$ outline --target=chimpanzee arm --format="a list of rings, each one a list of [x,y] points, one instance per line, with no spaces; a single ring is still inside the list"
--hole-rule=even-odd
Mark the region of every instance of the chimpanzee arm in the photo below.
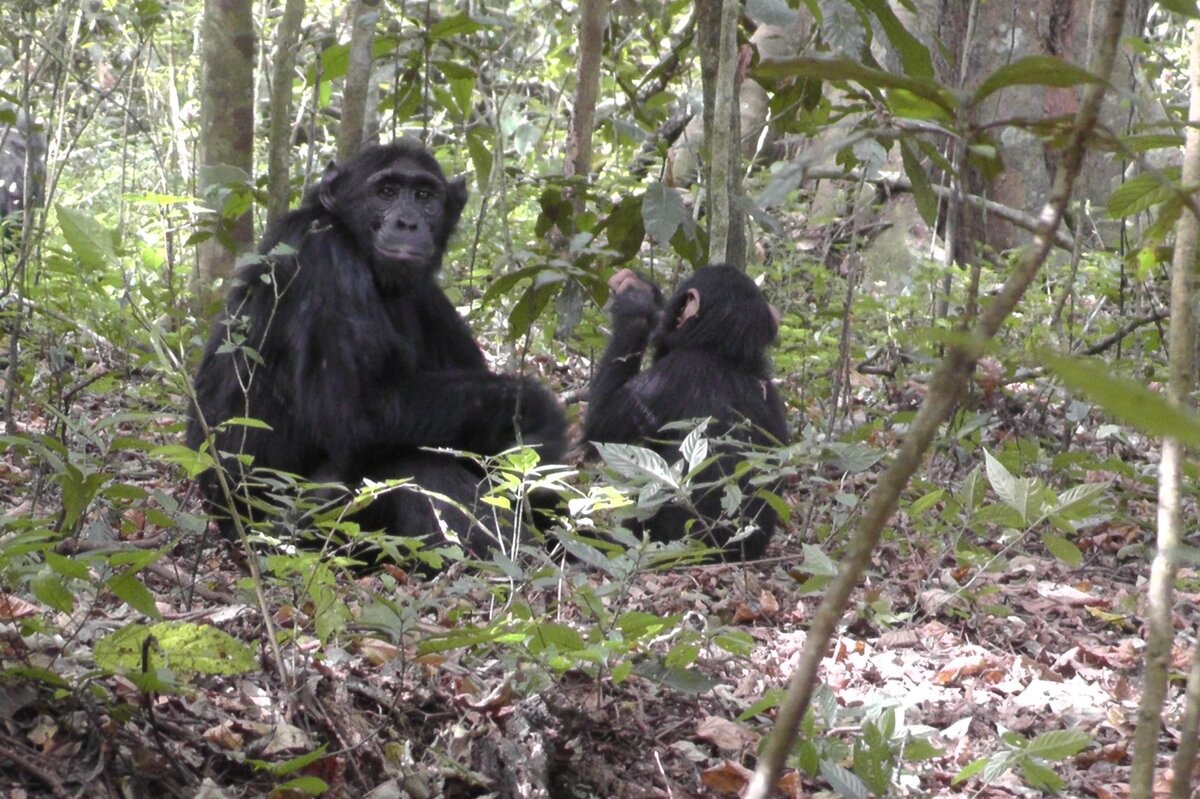
[[[640,373],[644,354],[661,306],[661,294],[656,287],[639,280],[616,283],[624,272],[614,278],[615,295],[612,311],[613,333],[590,387],[588,412],[585,423],[584,435],[588,441],[621,442],[631,441],[658,430],[659,423],[647,405],[637,383],[631,383]]]

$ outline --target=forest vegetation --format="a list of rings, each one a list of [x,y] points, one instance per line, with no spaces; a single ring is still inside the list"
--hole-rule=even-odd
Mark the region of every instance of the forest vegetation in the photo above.
[[[1194,0],[970,0],[256,0],[9,0],[0,18],[0,797],[803,797],[1191,797],[1200,771],[1200,484],[1195,370],[1200,167],[1200,15]],[[221,338],[226,298],[261,297],[298,273],[296,304],[277,303],[288,338]],[[383,303],[381,263],[426,269],[409,305]],[[420,261],[403,238],[412,207],[428,214],[432,254]],[[199,421],[195,412],[246,394],[267,414]],[[288,458],[266,444],[239,462],[230,441],[263,441],[291,423]],[[230,494],[253,466],[281,468],[239,504]],[[268,386],[202,365],[237,360]]]

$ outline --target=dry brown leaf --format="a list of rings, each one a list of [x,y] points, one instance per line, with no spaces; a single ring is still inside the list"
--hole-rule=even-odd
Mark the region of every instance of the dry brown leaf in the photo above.
[[[36,605],[14,595],[0,594],[0,620],[10,621],[40,613],[41,609]]]
[[[727,760],[716,766],[702,771],[701,778],[704,785],[722,793],[733,795],[739,794],[748,784],[754,773],[738,763]]]
[[[227,720],[202,732],[202,738],[207,741],[230,751],[242,751],[244,744],[244,736],[234,729],[234,724],[232,720]]]
[[[733,721],[719,717],[709,715],[697,724],[697,737],[711,743],[721,750],[727,752],[735,752],[756,745],[759,739],[758,735]]]
[[[941,669],[934,677],[935,684],[948,685],[956,683],[963,677],[976,675],[982,672],[988,665],[986,657],[979,655],[968,655],[954,658]]]

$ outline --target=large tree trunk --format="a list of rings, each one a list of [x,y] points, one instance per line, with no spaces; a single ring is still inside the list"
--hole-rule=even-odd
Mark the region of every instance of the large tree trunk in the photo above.
[[[201,31],[202,65],[201,69],[200,154],[199,186],[202,196],[212,184],[222,182],[222,171],[213,167],[233,167],[252,181],[254,126],[253,104],[255,35],[250,0],[206,0]],[[253,218],[248,210],[227,226],[228,236],[212,237],[198,245],[198,270],[194,276],[193,290],[201,302],[205,301],[215,281],[232,275],[237,255],[251,248],[254,240]]]

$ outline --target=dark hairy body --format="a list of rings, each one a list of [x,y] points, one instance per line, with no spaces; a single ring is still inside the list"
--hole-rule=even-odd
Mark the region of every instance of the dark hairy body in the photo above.
[[[434,280],[467,198],[463,180],[447,180],[436,160],[419,144],[406,141],[368,147],[342,166],[331,165],[319,184],[308,191],[301,205],[269,230],[258,249],[262,258],[241,273],[211,334],[195,380],[197,403],[192,408],[186,437],[190,447],[201,448],[210,429],[236,492],[246,498],[262,497],[249,470],[230,455],[250,455],[254,466],[352,485],[364,479],[413,478],[414,482],[474,510],[481,481],[480,471],[468,461],[424,448],[449,448],[489,456],[519,443],[538,447],[542,460],[558,460],[566,447],[566,421],[554,396],[531,379],[491,373],[467,325]],[[382,528],[393,534],[441,540],[443,524],[477,553],[492,545],[488,535],[454,507],[411,491],[391,491],[356,516],[363,528]],[[231,512],[245,512],[251,501],[226,501],[214,471],[201,476],[200,487],[227,533]],[[220,424],[233,417],[252,417],[272,429]]]
[[[592,383],[584,433],[589,442],[629,443],[647,446],[670,460],[678,457],[679,433],[661,431],[669,422],[712,417],[708,434],[760,446],[776,446],[788,443],[784,404],[770,378],[767,350],[778,334],[775,313],[752,280],[731,265],[715,265],[696,270],[664,304],[660,290],[628,269],[613,276],[612,335]],[[690,508],[678,504],[665,506],[645,521],[632,523],[635,532],[646,531],[653,540],[670,541],[692,535],[723,551],[725,559],[750,559],[762,554],[779,520],[775,510],[755,493],[745,476],[739,482],[745,496],[734,518],[722,512],[723,487],[714,484],[733,473],[741,457],[726,450],[697,477]],[[654,348],[649,368],[642,368],[647,349]],[[732,541],[743,527],[755,527],[748,535]]]

